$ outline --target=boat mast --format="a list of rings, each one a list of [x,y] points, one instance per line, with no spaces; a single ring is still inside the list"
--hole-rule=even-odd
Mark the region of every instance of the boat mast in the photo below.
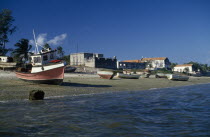
[[[35,53],[36,55],[39,51],[38,50],[38,44],[37,43],[35,33],[33,28],[33,32],[35,44],[36,48],[35,46]]]

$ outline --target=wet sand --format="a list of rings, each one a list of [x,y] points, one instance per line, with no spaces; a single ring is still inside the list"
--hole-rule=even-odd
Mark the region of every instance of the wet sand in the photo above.
[[[190,85],[199,84],[210,83],[210,77],[190,77],[189,81],[172,81],[167,79],[161,78],[151,78],[129,79],[120,79],[115,77],[111,80],[104,79],[100,79],[98,75],[83,74],[65,73],[64,82],[60,85],[35,84],[27,82],[17,79],[13,72],[8,72],[0,71],[0,101],[11,100],[17,100],[28,99],[29,93],[32,90],[37,89],[45,91],[45,98],[50,98],[60,96],[70,96],[82,94],[87,94],[100,93],[109,92],[132,91],[138,91],[159,88],[173,87]]]

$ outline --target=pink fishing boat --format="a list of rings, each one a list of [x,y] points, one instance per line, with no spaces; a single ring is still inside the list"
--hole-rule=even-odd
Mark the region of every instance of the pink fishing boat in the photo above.
[[[57,59],[57,54],[56,56],[57,50],[51,50],[50,48],[41,50],[42,51],[38,52],[38,47],[36,42],[35,40],[36,45],[36,49],[34,54],[30,56],[29,61],[29,63],[23,65],[23,67],[18,67],[16,70],[16,76],[21,79],[27,81],[44,84],[61,84],[63,81],[64,77],[64,73],[65,65],[63,61]]]
[[[17,69],[16,74],[17,77],[23,80],[37,83],[50,84],[60,84],[63,82],[64,76],[64,71],[65,67],[64,63],[60,60],[55,60],[54,57],[56,50],[52,51],[48,50],[48,51],[38,54],[31,56],[31,63],[29,63],[26,65],[25,66],[27,67],[21,67]]]

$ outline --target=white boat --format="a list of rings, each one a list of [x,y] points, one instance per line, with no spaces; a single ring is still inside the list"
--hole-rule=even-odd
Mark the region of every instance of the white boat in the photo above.
[[[139,79],[140,75],[134,74],[129,74],[117,73],[117,77],[127,79]]]
[[[170,74],[158,73],[156,74],[157,78],[168,78],[168,76],[172,75]]]
[[[100,78],[107,79],[112,79],[116,73],[114,71],[110,70],[98,70],[97,73],[100,77]]]
[[[189,80],[189,77],[187,76],[180,75],[170,74],[172,75],[168,75],[168,79],[171,80],[181,81],[185,81]]]

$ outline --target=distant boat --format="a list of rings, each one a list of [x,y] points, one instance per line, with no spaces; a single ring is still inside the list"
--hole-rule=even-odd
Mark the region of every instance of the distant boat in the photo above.
[[[67,66],[64,71],[65,73],[76,72],[74,71],[78,68],[75,67]]]
[[[169,78],[167,77],[171,75],[172,74],[159,73],[156,74],[157,78]]]
[[[129,74],[117,73],[117,75],[119,78],[128,79],[139,79],[140,75],[134,74]]]
[[[181,81],[185,81],[189,80],[189,77],[187,76],[180,75],[170,74],[172,75],[168,75],[168,79],[171,80]]]
[[[115,71],[111,70],[98,70],[97,73],[100,77],[100,78],[107,79],[112,79],[116,73]]]

